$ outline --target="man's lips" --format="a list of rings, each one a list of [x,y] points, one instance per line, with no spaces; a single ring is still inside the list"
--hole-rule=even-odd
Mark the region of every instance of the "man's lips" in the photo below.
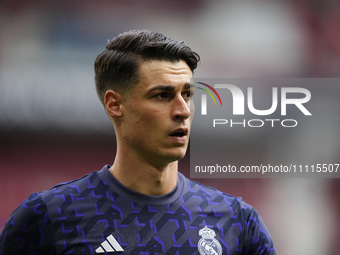
[[[175,130],[170,133],[169,136],[176,137],[183,137],[187,135],[188,133],[188,129],[186,128],[179,128]]]

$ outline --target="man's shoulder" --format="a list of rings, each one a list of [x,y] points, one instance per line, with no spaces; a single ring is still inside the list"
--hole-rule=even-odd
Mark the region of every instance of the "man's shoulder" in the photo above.
[[[180,173],[184,181],[184,182],[187,186],[187,190],[190,192],[196,193],[200,191],[207,195],[207,197],[219,197],[225,199],[226,199],[231,202],[231,201],[239,203],[245,203],[242,199],[241,197],[236,197],[230,194],[226,193],[223,192],[213,187],[205,185],[197,181],[192,180],[186,177],[182,174]]]
[[[23,210],[28,211],[34,214],[43,215],[43,211],[48,211],[47,204],[49,204],[53,199],[65,201],[68,197],[72,200],[79,197],[88,187],[94,187],[95,183],[98,185],[99,181],[97,181],[99,174],[100,173],[96,171],[70,181],[57,184],[53,187],[47,190],[32,193],[31,195],[18,206],[18,208],[13,211],[12,216],[19,212]],[[33,210],[24,210],[30,208]]]
[[[213,187],[207,186],[196,181],[187,178],[181,174],[185,184],[185,192],[193,194],[200,197],[208,202],[217,206],[221,206],[229,208],[234,214],[236,209],[240,213],[245,214],[249,214],[250,211],[256,210],[250,205],[243,200],[242,197],[237,197],[227,193],[225,193]],[[242,215],[245,217],[247,215]]]
[[[93,197],[90,192],[97,193],[101,192],[105,183],[100,176],[100,172],[96,171],[67,182],[59,183],[50,189],[39,192],[33,193],[14,210],[6,224],[4,229],[0,236],[0,253],[13,252],[19,249],[24,253],[30,251],[34,251],[40,254],[54,254],[57,245],[55,235],[64,230],[63,220],[73,216],[69,212],[81,210],[84,201],[86,197]],[[61,220],[61,224],[56,224],[57,219]],[[85,208],[88,203],[88,198],[85,203]],[[74,202],[77,205],[73,206]]]
[[[64,200],[67,198],[64,196],[71,196],[74,198],[81,196],[84,191],[89,188],[93,189],[97,187],[99,188],[102,183],[99,171],[94,171],[83,176],[66,182],[62,182],[57,184],[49,189],[38,192],[32,193],[29,198],[24,201],[23,204],[28,203],[33,203],[33,201],[37,201],[41,200],[45,203],[49,203],[52,198],[58,198]]]

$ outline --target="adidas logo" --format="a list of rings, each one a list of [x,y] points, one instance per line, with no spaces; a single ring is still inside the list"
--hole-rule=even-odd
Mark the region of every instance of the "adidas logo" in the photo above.
[[[120,245],[112,235],[111,233],[111,235],[107,237],[105,241],[101,243],[101,246],[96,249],[95,252],[97,253],[114,252],[120,252],[124,251],[122,247]]]

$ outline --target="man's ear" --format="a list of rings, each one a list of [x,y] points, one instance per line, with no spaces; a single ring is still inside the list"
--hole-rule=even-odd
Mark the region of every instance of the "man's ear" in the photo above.
[[[104,103],[105,109],[108,115],[113,118],[116,119],[122,117],[122,96],[117,92],[113,90],[107,90],[104,97]]]

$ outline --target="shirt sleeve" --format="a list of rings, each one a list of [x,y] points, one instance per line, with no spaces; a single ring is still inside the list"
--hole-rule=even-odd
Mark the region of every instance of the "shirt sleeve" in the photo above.
[[[246,215],[245,213],[245,230],[244,234],[245,242],[245,246],[242,250],[246,251],[246,254],[255,255],[261,254],[262,255],[277,255],[277,253],[273,243],[273,241],[262,219],[256,210],[249,205]]]
[[[0,236],[0,255],[19,254],[21,255],[26,254],[32,254],[41,255],[50,254],[48,255],[56,254],[53,231],[52,230],[51,223],[46,205],[43,200],[37,193],[34,193],[26,200],[12,213],[5,226]]]

